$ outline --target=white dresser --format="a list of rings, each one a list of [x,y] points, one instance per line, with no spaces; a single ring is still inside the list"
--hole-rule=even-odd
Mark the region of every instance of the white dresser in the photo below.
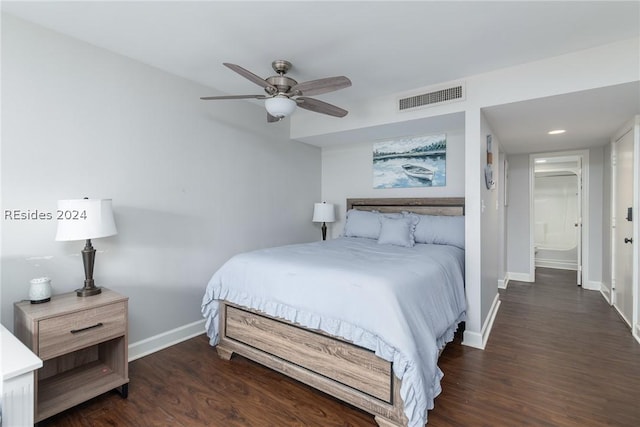
[[[0,425],[4,427],[19,427],[34,425],[34,371],[42,367],[43,362],[4,327],[0,324],[0,372],[2,381],[0,390],[2,394]]]

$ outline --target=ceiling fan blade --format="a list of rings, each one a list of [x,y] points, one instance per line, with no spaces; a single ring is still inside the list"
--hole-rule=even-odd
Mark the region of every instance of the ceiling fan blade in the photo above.
[[[267,122],[269,123],[278,122],[283,118],[281,118],[274,116],[267,112]]]
[[[334,105],[313,98],[303,97],[299,97],[295,99],[298,106],[307,110],[337,117],[343,117],[347,115],[348,111]]]
[[[277,93],[277,88],[265,80],[249,71],[240,66],[234,64],[228,63],[224,63],[222,64],[241,75],[249,80],[262,87],[270,93]]]
[[[228,95],[226,96],[218,96],[202,97],[199,99],[204,100],[215,100],[236,99],[265,99],[269,97],[262,95]]]
[[[352,85],[351,81],[346,76],[335,76],[337,77],[332,77],[309,81],[297,84],[292,87],[289,92],[293,94],[308,95],[316,95],[330,92],[342,89]]]

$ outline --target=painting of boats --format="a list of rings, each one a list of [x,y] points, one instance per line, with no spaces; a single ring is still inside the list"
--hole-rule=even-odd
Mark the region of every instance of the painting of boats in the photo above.
[[[433,171],[427,168],[421,166],[410,164],[403,164],[402,167],[406,175],[407,175],[413,178],[420,179],[428,181],[432,181],[433,177]]]
[[[398,188],[436,186],[444,186],[446,182],[446,134],[417,136],[373,143],[373,188]]]

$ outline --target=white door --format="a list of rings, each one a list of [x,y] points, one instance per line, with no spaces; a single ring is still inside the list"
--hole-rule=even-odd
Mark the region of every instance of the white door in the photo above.
[[[616,157],[614,182],[615,180],[615,218],[613,235],[614,239],[613,247],[615,256],[614,269],[615,285],[613,303],[628,324],[632,324],[633,314],[632,261],[633,255],[632,244],[633,226],[632,219],[637,218],[637,213],[630,210],[633,204],[633,131],[629,131],[615,143]]]
[[[574,225],[576,229],[577,268],[577,285],[582,286],[582,228],[582,191],[583,187],[582,182],[582,158],[578,156],[577,163],[578,166],[576,174],[577,180],[577,204],[576,209],[577,215],[576,220]]]

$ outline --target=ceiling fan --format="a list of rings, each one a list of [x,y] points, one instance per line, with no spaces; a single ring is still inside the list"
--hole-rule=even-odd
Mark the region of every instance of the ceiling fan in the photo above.
[[[317,95],[334,91],[351,86],[351,82],[346,76],[340,76],[325,78],[299,83],[295,80],[285,75],[293,65],[287,60],[275,60],[271,64],[277,75],[263,79],[238,65],[226,63],[222,64],[263,88],[267,95],[237,95],[202,97],[201,100],[255,99],[264,99],[268,122],[276,122],[292,114],[297,106],[315,112],[337,117],[344,117],[349,111],[317,99],[308,97],[308,95]]]

